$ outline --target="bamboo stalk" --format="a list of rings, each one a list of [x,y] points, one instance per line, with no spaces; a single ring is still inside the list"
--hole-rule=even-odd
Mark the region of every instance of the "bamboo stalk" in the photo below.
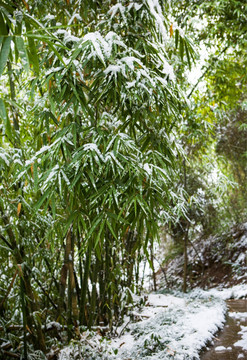
[[[20,285],[21,299],[22,308],[23,320],[23,335],[24,353],[24,360],[27,360],[27,339],[26,335],[27,321],[27,317],[25,299],[25,286],[23,278],[21,276],[20,281]]]
[[[4,213],[2,208],[0,208],[0,212],[2,216],[2,220],[6,226],[6,230],[8,235],[10,244],[13,250],[14,257],[17,264],[20,270],[20,274],[23,281],[23,287],[20,291],[24,293],[23,297],[29,300],[25,300],[25,314],[28,327],[31,329],[34,323],[36,330],[36,334],[32,334],[33,343],[37,345],[35,346],[44,352],[46,351],[45,340],[44,335],[42,331],[41,325],[39,322],[35,322],[32,314],[38,311],[39,309],[36,302],[32,288],[29,275],[26,266],[24,266],[26,256],[24,251],[20,252],[14,233],[12,229],[9,225],[9,219]]]
[[[88,325],[91,330],[92,325],[93,326],[97,319],[96,320],[95,311],[96,307],[97,291],[96,284],[98,272],[99,259],[96,255],[96,260],[95,264],[93,268],[92,279],[92,283],[93,285],[92,290],[91,303],[90,312],[89,321]]]
[[[68,269],[69,273],[68,286],[68,325],[77,325],[78,315],[77,300],[76,287],[74,273],[74,264],[73,266],[74,258],[74,239],[71,228],[70,228],[68,232],[67,238],[67,242],[66,246],[68,246],[68,250],[67,250],[69,254],[68,259]]]
[[[110,235],[109,230],[106,235],[105,254],[105,275],[106,277],[105,282],[105,286],[109,287],[108,288],[106,292],[107,297],[106,298],[106,302],[108,318],[108,322],[110,329],[112,325],[112,310],[111,312],[112,304],[112,299],[111,280],[112,282],[111,275],[110,267],[111,255],[111,250],[109,245],[110,239]]]
[[[188,233],[186,229],[184,236],[184,259],[183,276],[183,292],[186,293],[187,289],[187,274],[188,258],[187,248],[188,246]]]
[[[86,304],[87,294],[88,280],[91,262],[92,248],[92,239],[89,239],[88,247],[85,265],[83,281],[81,289],[81,297],[80,308],[79,319],[80,325],[87,325],[86,316]]]

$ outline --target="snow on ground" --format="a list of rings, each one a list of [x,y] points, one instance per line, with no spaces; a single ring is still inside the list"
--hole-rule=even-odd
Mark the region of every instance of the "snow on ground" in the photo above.
[[[223,346],[217,346],[215,349],[216,352],[224,351],[227,349]]]
[[[112,347],[118,350],[118,354],[112,358],[118,360],[127,359],[144,359],[148,360],[169,359],[173,358],[178,360],[189,359],[199,359],[199,352],[206,345],[208,341],[212,340],[214,335],[217,331],[223,325],[225,317],[226,307],[224,303],[221,299],[210,296],[205,292],[197,290],[185,295],[177,293],[176,295],[167,294],[153,294],[149,295],[147,304],[139,313],[139,317],[142,321],[130,324],[127,328],[128,334],[132,336],[131,342],[125,341],[124,337],[112,340]],[[149,315],[149,318],[142,318],[143,313],[145,316]]]
[[[247,312],[231,312],[230,311],[229,316],[235,319],[239,320],[247,318]]]
[[[241,336],[241,339],[234,344],[235,347],[242,347],[243,350],[247,350],[247,326],[241,326],[241,330],[238,334],[242,335]]]
[[[240,285],[236,285],[230,288],[226,288],[220,289],[215,288],[208,290],[208,293],[214,296],[219,297],[224,300],[231,299],[239,299],[247,296],[247,284],[238,284]]]
[[[116,329],[116,336],[112,339],[107,339],[102,337],[98,334],[87,331],[83,333],[80,343],[74,343],[60,352],[59,360],[70,360],[74,359],[95,360],[160,360],[173,359],[177,360],[192,359],[200,359],[199,355],[201,351],[209,342],[213,340],[215,334],[224,325],[227,308],[224,300],[235,297],[236,299],[247,295],[247,285],[237,285],[230,289],[213,289],[206,291],[199,289],[195,289],[186,295],[180,292],[167,293],[160,291],[160,293],[152,293],[146,296],[146,303],[141,309],[137,307],[133,310],[129,317],[126,317],[124,324],[120,327]],[[242,346],[247,343],[247,327],[241,327],[241,333],[242,339],[237,342],[234,346]]]

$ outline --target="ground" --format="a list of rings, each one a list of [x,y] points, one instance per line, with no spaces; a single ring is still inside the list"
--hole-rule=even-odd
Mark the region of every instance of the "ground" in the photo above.
[[[205,289],[216,287],[230,287],[239,284],[247,283],[247,223],[233,227],[229,232],[216,236],[210,236],[207,238],[199,237],[188,250],[188,287],[192,289],[198,287]],[[170,262],[163,264],[162,268],[158,269],[157,273],[160,287],[166,287],[177,288],[181,286],[183,275],[183,254],[174,257]],[[165,280],[164,273],[167,275]]]
[[[182,257],[178,256],[172,260],[165,270],[166,278],[164,280],[164,271],[158,271],[160,291],[139,297],[133,296],[135,305],[121,327],[116,328],[112,337],[104,337],[98,331],[92,332],[87,331],[82,334],[80,340],[74,342],[59,352],[59,360],[81,359],[86,360],[160,360],[173,359],[177,360],[192,359],[199,359],[203,350],[212,341],[219,330],[224,326],[227,309],[225,300],[233,298],[242,298],[247,296],[246,273],[247,223],[232,229],[227,235],[210,237],[194,244],[189,251],[189,276],[191,289],[187,294],[174,290],[181,285],[182,273]],[[243,341],[245,341],[246,332],[243,328]],[[168,289],[167,282],[174,285]],[[220,346],[216,351],[221,351]]]

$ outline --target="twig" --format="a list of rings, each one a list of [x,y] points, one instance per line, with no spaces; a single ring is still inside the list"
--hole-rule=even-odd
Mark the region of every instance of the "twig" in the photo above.
[[[23,326],[21,325],[10,325],[6,327],[0,326],[0,332],[10,331],[15,330],[13,331],[18,330],[22,330],[23,328]]]
[[[8,247],[12,250],[13,250],[13,248],[9,242],[7,240],[1,233],[0,236],[0,237]]]
[[[10,357],[18,359],[20,359],[20,355],[18,354],[13,353],[8,351],[3,351],[3,354]]]

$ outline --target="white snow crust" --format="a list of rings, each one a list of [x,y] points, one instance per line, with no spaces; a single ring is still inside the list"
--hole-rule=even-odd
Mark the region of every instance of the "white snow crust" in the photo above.
[[[242,347],[243,350],[247,350],[247,326],[241,326],[241,331],[237,334],[240,334],[242,338],[240,340],[235,343],[234,344],[235,347]]]
[[[212,340],[216,331],[223,325],[225,317],[226,306],[221,299],[212,297],[204,291],[200,290],[196,290],[187,295],[179,294],[175,295],[167,294],[150,294],[146,305],[143,310],[134,314],[142,320],[136,323],[131,324],[128,328],[128,334],[112,341],[113,348],[118,349],[118,354],[111,359],[121,360],[126,358],[131,359],[148,359],[146,360],[170,359],[172,354],[176,360],[189,359],[199,359],[199,352],[205,346],[207,342]]]
[[[212,341],[217,331],[224,325],[227,308],[224,299],[233,293],[239,295],[243,293],[243,289],[239,286],[232,289],[223,291],[216,290],[212,291],[205,291],[200,289],[196,289],[187,294],[183,294],[179,292],[169,293],[152,293],[146,296],[146,301],[145,306],[141,308],[135,307],[129,317],[125,319],[124,324],[115,330],[116,338],[109,340],[104,339],[99,340],[99,336],[96,332],[86,343],[90,342],[90,346],[88,351],[92,351],[92,345],[95,349],[92,356],[84,359],[105,360],[122,360],[126,359],[135,360],[164,360],[173,358],[177,360],[192,359],[200,359],[200,351],[206,346],[208,342]],[[66,354],[71,354],[70,347],[61,351],[59,360],[73,359],[73,357],[66,357]],[[246,334],[245,329],[242,329],[244,341]],[[105,346],[102,348],[102,340]]]

